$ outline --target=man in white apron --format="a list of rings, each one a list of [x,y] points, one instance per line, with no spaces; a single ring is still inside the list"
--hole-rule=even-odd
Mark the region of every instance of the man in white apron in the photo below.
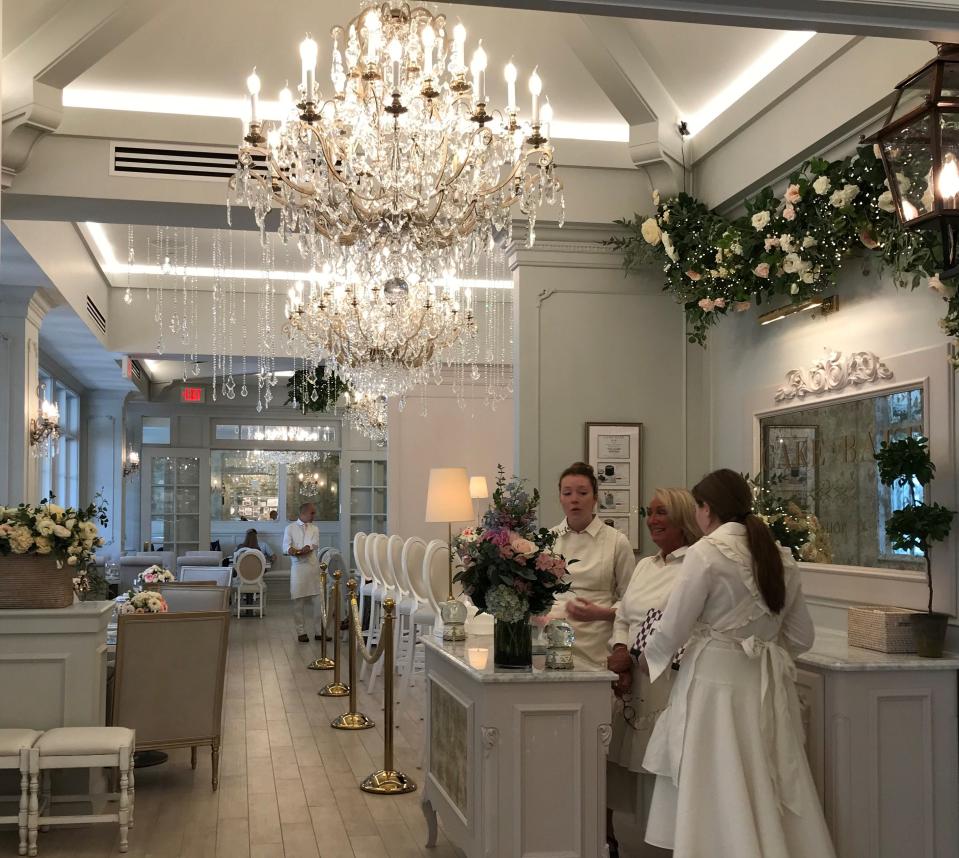
[[[310,642],[305,627],[304,611],[307,600],[313,600],[313,622],[315,639],[319,639],[321,632],[320,616],[322,609],[320,597],[322,590],[318,554],[319,530],[313,522],[316,512],[314,504],[307,502],[300,506],[298,519],[286,527],[283,540],[283,551],[291,557],[290,592],[293,605],[294,621],[299,642],[304,643]]]

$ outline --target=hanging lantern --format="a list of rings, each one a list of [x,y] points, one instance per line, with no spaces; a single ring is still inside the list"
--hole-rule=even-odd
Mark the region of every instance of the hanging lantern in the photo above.
[[[906,228],[938,231],[942,242],[943,278],[959,274],[957,243],[959,239],[959,45],[937,44],[938,54],[934,59],[896,86],[896,97],[883,127],[870,139],[878,144],[887,178],[890,195],[901,222]]]

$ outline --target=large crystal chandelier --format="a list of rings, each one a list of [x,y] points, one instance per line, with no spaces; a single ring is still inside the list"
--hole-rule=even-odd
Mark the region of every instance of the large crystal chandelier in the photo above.
[[[331,91],[324,95],[316,82],[317,43],[308,36],[300,46],[303,73],[296,105],[288,88],[280,93],[280,120],[264,121],[259,110],[260,81],[254,70],[249,79],[250,119],[232,185],[234,200],[248,205],[264,235],[268,213],[279,210],[279,236],[285,241],[295,235],[301,254],[329,277],[312,281],[309,293],[295,292],[288,305],[289,334],[302,337],[358,389],[393,394],[409,389],[437,362],[445,347],[474,332],[468,301],[453,285],[481,256],[512,240],[512,209],[525,215],[529,228],[527,244],[534,242],[537,214],[544,204],[559,203],[564,222],[562,187],[555,174],[549,127],[553,109],[541,99],[543,85],[535,69],[529,80],[531,108],[528,120],[521,119],[516,92],[517,71],[511,62],[506,66],[507,102],[497,108],[486,91],[486,54],[480,42],[468,68],[465,61],[466,30],[460,23],[449,30],[445,16],[405,4],[363,2],[360,13],[344,27],[333,27],[330,60]],[[361,377],[385,374],[392,378],[380,387],[364,385]]]

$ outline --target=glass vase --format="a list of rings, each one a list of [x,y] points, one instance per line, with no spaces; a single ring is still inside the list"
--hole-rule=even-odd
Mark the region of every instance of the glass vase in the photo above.
[[[532,635],[528,616],[522,620],[515,622],[504,622],[497,619],[494,625],[494,666],[499,669],[516,670],[532,670]]]

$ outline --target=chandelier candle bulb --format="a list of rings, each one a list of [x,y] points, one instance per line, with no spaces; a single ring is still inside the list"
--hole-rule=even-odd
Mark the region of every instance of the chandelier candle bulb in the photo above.
[[[433,53],[435,41],[435,33],[431,25],[427,24],[423,29],[421,33],[421,39],[423,47],[423,53],[424,59],[423,72],[424,78],[428,79],[432,77],[433,67]]]
[[[318,44],[308,35],[300,45],[300,53],[302,64],[302,81],[304,102],[312,102],[315,77],[315,70],[318,52]]]
[[[458,23],[453,30],[453,46],[450,64],[450,71],[454,74],[459,74],[465,72],[465,48],[466,30],[462,23]]]
[[[251,124],[258,124],[258,96],[260,91],[261,85],[260,79],[256,73],[256,67],[254,66],[253,71],[246,81],[250,98],[251,120]]]
[[[507,85],[507,109],[511,114],[515,114],[517,110],[516,99],[516,92],[517,70],[511,60],[505,67],[504,71],[504,75]]]
[[[542,108],[540,117],[541,121],[542,135],[548,139],[550,135],[550,127],[553,116],[553,109],[547,97],[546,102]]]
[[[394,91],[398,92],[400,88],[400,63],[402,56],[402,48],[398,40],[395,38],[390,41],[388,50],[392,65],[392,78]]]
[[[377,60],[377,54],[379,49],[380,21],[378,16],[375,11],[370,11],[366,16],[365,21],[367,32],[367,52],[366,59],[368,64],[375,64]]]
[[[532,101],[531,106],[531,123],[536,126],[540,120],[539,99],[542,89],[542,82],[535,67],[529,81],[529,89]]]
[[[472,59],[471,66],[473,77],[473,86],[475,94],[475,104],[486,104],[486,75],[487,57],[485,52],[482,47],[482,41],[481,39]]]

